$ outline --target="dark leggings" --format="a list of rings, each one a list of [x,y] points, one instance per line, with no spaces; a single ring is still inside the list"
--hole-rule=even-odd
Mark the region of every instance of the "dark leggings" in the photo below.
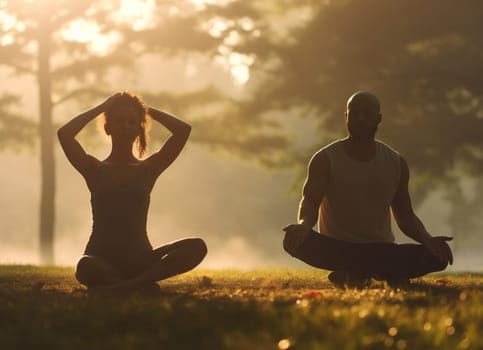
[[[87,286],[96,286],[114,284],[124,280],[132,279],[149,272],[149,276],[145,278],[150,282],[162,280],[188,271],[194,268],[203,260],[207,253],[207,247],[203,240],[196,238],[185,238],[164,245],[153,250],[147,251],[132,257],[128,257],[126,253],[122,254],[113,250],[114,258],[110,258],[102,255],[89,252],[81,258],[77,265],[76,276],[79,282]]]
[[[307,238],[296,251],[291,250],[284,242],[284,248],[290,255],[312,266],[326,270],[339,271],[386,280],[404,278],[412,278],[421,276],[431,272],[444,270],[448,264],[441,262],[429,252],[427,248],[419,244],[372,243],[352,243],[331,238],[312,231]]]

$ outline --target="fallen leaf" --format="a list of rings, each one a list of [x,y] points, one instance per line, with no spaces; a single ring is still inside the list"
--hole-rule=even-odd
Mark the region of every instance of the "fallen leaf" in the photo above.
[[[322,292],[318,291],[310,291],[303,294],[302,297],[309,298],[314,298],[321,297],[323,296]]]
[[[436,283],[440,285],[447,286],[445,285],[450,285],[451,283],[452,282],[448,279],[444,278],[442,279],[440,279],[436,280]]]

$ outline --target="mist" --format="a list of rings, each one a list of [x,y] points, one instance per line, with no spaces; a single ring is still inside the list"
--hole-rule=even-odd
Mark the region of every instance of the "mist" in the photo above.
[[[159,178],[151,195],[150,212],[148,218],[148,235],[154,247],[186,236],[199,236],[207,242],[209,253],[200,268],[230,268],[247,269],[273,267],[289,267],[302,268],[307,267],[286,254],[282,249],[283,229],[286,224],[295,222],[299,198],[289,190],[296,178],[296,171],[268,171],[254,164],[241,161],[229,155],[215,154],[199,146],[189,144],[177,161]],[[3,187],[0,205],[3,209],[0,223],[1,227],[0,263],[19,264],[40,264],[37,232],[39,191],[39,165],[36,155],[1,154],[0,158],[5,170],[0,175],[0,181]],[[58,181],[56,207],[57,211],[55,248],[56,264],[66,266],[74,266],[87,242],[91,228],[90,195],[83,179],[71,166],[59,150],[57,154]],[[431,233],[452,235],[444,221],[449,209],[438,194],[434,194],[416,211]],[[483,260],[476,250],[456,250],[455,263],[450,269],[456,271],[476,271],[482,268]],[[407,242],[411,241],[395,229],[398,242]],[[98,149],[96,156],[102,157],[103,151]]]
[[[151,195],[150,214],[148,220],[148,235],[154,246],[188,236],[201,236],[209,246],[209,254],[203,266],[209,268],[251,268],[267,266],[282,266],[291,263],[282,252],[281,244],[282,234],[281,228],[295,219],[296,201],[286,195],[291,176],[283,173],[276,174],[264,171],[252,165],[244,164],[230,157],[214,156],[205,150],[189,146],[175,164],[160,177]],[[2,219],[2,243],[0,253],[2,263],[25,263],[38,264],[37,219],[39,173],[36,158],[32,156],[2,155],[2,162],[16,171],[17,177],[3,171],[0,178],[5,186],[1,203],[5,214]],[[82,252],[90,233],[91,221],[89,193],[83,179],[58,152],[58,181],[55,254],[57,265],[74,265]]]

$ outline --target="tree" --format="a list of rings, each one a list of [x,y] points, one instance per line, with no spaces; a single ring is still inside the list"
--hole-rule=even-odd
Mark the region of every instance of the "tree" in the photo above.
[[[0,63],[9,67],[17,74],[29,74],[36,78],[39,97],[39,114],[38,133],[40,137],[41,175],[41,191],[39,225],[41,256],[42,261],[49,264],[53,263],[55,177],[53,108],[83,92],[94,89],[94,80],[92,74],[96,74],[95,89],[102,89],[105,83],[102,79],[112,66],[125,66],[129,62],[121,51],[111,53],[109,57],[91,53],[86,43],[66,39],[63,34],[69,24],[84,16],[97,21],[103,14],[102,9],[95,7],[95,1],[78,2],[58,0],[54,1],[2,1],[0,9],[3,18],[1,56]],[[108,26],[109,21],[103,21],[104,25]],[[32,138],[24,138],[28,142]],[[11,131],[10,126],[7,134]]]

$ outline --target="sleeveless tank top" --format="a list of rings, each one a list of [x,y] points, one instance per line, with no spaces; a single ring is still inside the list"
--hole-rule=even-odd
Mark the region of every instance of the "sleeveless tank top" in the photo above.
[[[390,207],[399,185],[400,177],[400,155],[382,142],[376,140],[376,150],[375,157],[370,161],[359,161],[351,158],[344,149],[342,140],[338,140],[322,149],[327,155],[330,163],[330,175],[327,193],[320,206],[319,221],[319,233],[341,240],[359,243],[382,242],[394,242],[395,239],[391,227],[391,218]]]
[[[117,183],[110,173],[112,170],[109,165],[101,163],[98,178],[91,191],[91,202],[93,222],[91,235],[85,250],[85,254],[97,255],[114,262],[136,256],[153,249],[147,237],[146,227],[150,196],[147,184],[147,175],[146,168],[142,165],[135,165],[135,176],[129,181]]]

